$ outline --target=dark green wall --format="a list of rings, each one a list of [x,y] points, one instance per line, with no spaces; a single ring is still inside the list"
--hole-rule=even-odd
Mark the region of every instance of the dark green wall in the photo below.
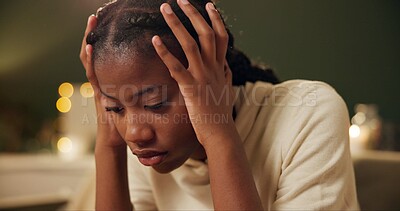
[[[237,45],[257,61],[262,61],[274,68],[282,80],[298,78],[326,81],[336,88],[346,101],[351,112],[356,103],[373,103],[378,105],[381,113],[385,120],[400,122],[400,94],[400,0],[340,0],[322,1],[318,0],[276,1],[259,0],[255,1],[233,1],[225,0],[220,4],[224,11],[231,29],[236,35]]]
[[[262,61],[274,68],[277,74],[284,80],[296,78],[322,80],[334,86],[347,102],[350,110],[357,102],[378,104],[381,114],[385,119],[400,122],[400,112],[398,112],[400,98],[397,92],[400,91],[400,63],[399,59],[400,49],[400,0],[339,0],[331,1],[309,0],[287,1],[269,1],[263,0],[247,1],[222,0],[219,4],[223,9],[231,29],[236,35],[236,44],[257,61]],[[57,115],[54,104],[57,99],[57,86],[64,81],[81,82],[85,81],[84,71],[78,59],[81,37],[89,14],[95,11],[102,1],[98,0],[16,0],[10,1],[0,0],[0,106],[18,108],[24,103],[26,111],[39,120],[53,117]]]
[[[66,1],[56,0],[17,0],[9,1],[1,0],[0,11],[0,92],[0,105],[6,105],[14,107],[23,107],[39,121],[48,118],[54,118],[57,114],[55,103],[58,98],[58,86],[63,82],[84,82],[85,78],[84,70],[79,60],[78,56],[87,18],[93,12],[102,4],[105,0],[70,0]]]

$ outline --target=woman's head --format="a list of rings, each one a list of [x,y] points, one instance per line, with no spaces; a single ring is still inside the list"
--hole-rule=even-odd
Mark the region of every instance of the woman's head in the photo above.
[[[108,4],[97,12],[98,23],[96,28],[87,38],[87,43],[93,45],[93,62],[100,89],[104,96],[102,103],[106,110],[110,111],[117,129],[119,133],[133,152],[144,165],[150,165],[159,172],[164,173],[169,172],[183,164],[190,157],[197,159],[204,159],[205,155],[192,127],[186,107],[176,82],[170,75],[166,67],[155,51],[151,41],[153,35],[159,35],[168,48],[180,59],[182,63],[187,64],[186,58],[179,44],[160,13],[159,8],[162,3],[168,2],[191,34],[197,40],[197,35],[189,20],[179,8],[176,1],[146,0],[119,0]],[[208,0],[203,1],[196,1],[195,6],[209,20],[204,8]],[[161,156],[153,156],[158,153]]]
[[[169,172],[183,164],[190,157],[197,159],[205,159],[205,154],[195,135],[185,104],[177,83],[170,75],[167,68],[154,50],[151,40],[154,35],[159,35],[168,48],[182,63],[187,65],[186,58],[178,42],[164,20],[159,10],[161,3],[169,3],[187,30],[197,42],[198,37],[190,21],[181,10],[175,0],[118,0],[110,3],[97,12],[97,28],[87,36],[87,43],[93,45],[93,62],[100,89],[104,96],[102,103],[106,110],[110,111],[117,129],[132,151],[137,154],[143,164],[152,166],[161,173]],[[243,85],[246,81],[265,80],[274,83],[278,81],[271,71],[266,71],[252,67],[248,58],[233,47],[233,38],[230,33],[229,47],[226,57],[233,74],[233,85]],[[204,6],[211,0],[193,0],[191,2],[211,26],[210,21]],[[159,153],[158,159],[152,159]],[[147,160],[146,157],[153,157]]]

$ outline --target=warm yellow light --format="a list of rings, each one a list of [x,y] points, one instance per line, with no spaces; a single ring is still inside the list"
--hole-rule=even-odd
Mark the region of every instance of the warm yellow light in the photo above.
[[[354,125],[353,123],[349,129],[349,134],[351,138],[358,138],[360,135],[361,131],[359,126],[358,125]]]
[[[80,92],[83,97],[88,98],[92,97],[94,96],[94,92],[92,87],[90,83],[89,82],[85,82],[87,83],[82,84],[80,88]]]
[[[72,104],[70,100],[68,100],[70,99],[66,97],[62,97],[58,99],[56,103],[56,106],[59,111],[63,113],[66,113],[70,111]]]
[[[59,151],[63,153],[67,153],[71,151],[73,146],[72,147],[72,142],[69,138],[65,137],[63,137],[59,139],[57,143],[57,147]]]
[[[59,91],[59,95],[62,97],[66,97],[68,98],[72,96],[73,95],[74,89],[72,85],[73,84],[68,83],[64,83],[60,85],[58,91]]]

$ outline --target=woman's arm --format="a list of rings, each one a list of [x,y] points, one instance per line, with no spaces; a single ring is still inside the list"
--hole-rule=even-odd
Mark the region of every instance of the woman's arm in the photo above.
[[[97,115],[97,135],[95,151],[96,171],[96,210],[132,210],[132,206],[130,200],[127,175],[127,160],[126,145],[124,141],[117,131],[110,115],[105,111],[103,103],[105,99],[100,92],[97,79],[94,72],[92,61],[92,56],[93,50],[92,46],[86,44],[86,38],[89,32],[93,30],[97,24],[97,20],[95,16],[89,16],[88,23],[82,43],[80,58],[86,70],[86,75],[94,90]]]
[[[129,193],[127,173],[127,157],[126,146],[116,147],[112,147],[96,146],[95,152],[96,170],[96,210],[132,210],[132,205],[130,201],[130,197]]]
[[[233,122],[228,125],[225,125],[225,131],[219,135],[212,135],[203,146],[204,146],[207,154],[208,160],[211,188],[214,205],[216,210],[263,210],[262,205],[254,181],[253,176],[241,141]]]
[[[215,210],[263,210],[249,166],[247,159],[232,117],[233,102],[232,87],[232,74],[227,65],[225,58],[228,42],[228,35],[220,15],[211,2],[205,6],[212,23],[211,28],[201,15],[188,1],[178,0],[179,6],[188,17],[199,35],[200,49],[196,42],[181,23],[168,4],[162,4],[161,9],[164,18],[179,42],[189,63],[187,68],[166,48],[159,36],[153,36],[153,44],[158,54],[168,68],[172,77],[177,81],[185,102],[196,136],[205,149],[208,157],[212,195]],[[226,120],[222,122],[213,122],[213,117]]]

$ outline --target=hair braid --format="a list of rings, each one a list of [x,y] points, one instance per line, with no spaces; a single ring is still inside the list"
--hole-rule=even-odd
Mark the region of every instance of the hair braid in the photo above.
[[[152,27],[156,28],[157,27],[167,27],[167,25],[162,16],[161,13],[134,13],[127,19],[132,26],[137,27],[142,27],[147,28]]]

